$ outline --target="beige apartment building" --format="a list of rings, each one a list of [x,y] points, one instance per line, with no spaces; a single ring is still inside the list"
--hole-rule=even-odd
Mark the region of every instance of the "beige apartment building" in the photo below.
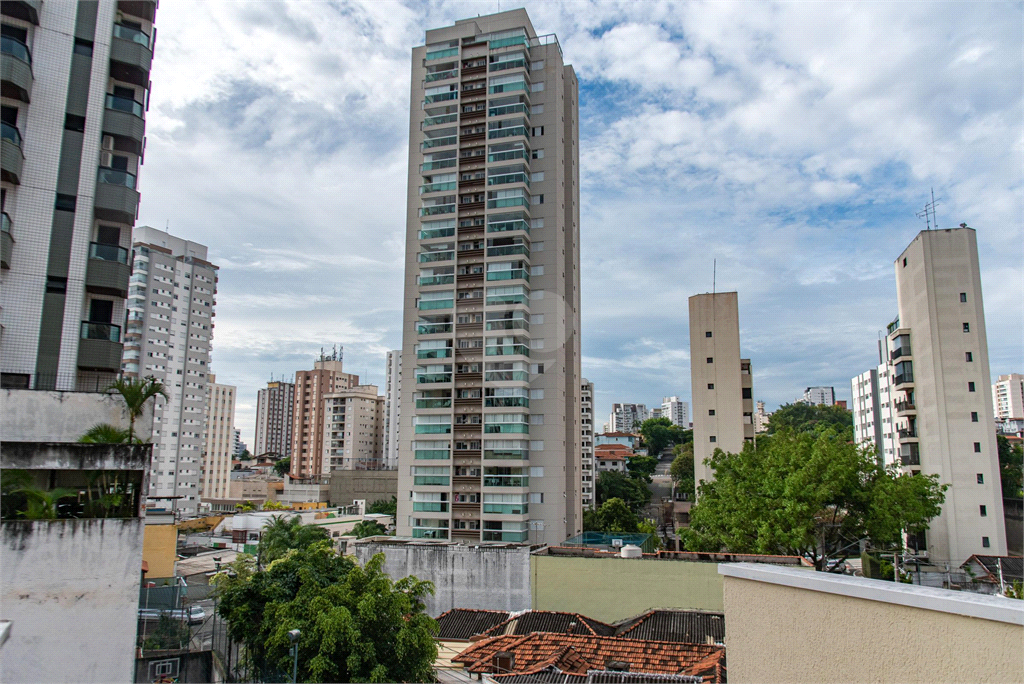
[[[584,377],[581,385],[580,424],[581,440],[580,444],[581,452],[581,503],[583,508],[593,508],[595,504],[595,473],[593,435],[593,409],[594,385]]]
[[[200,498],[205,499],[230,498],[231,490],[230,475],[234,453],[234,418],[237,387],[216,383],[214,374],[209,374],[206,388],[207,400],[201,469]]]
[[[324,443],[324,395],[346,390],[359,384],[358,376],[344,372],[340,354],[336,351],[329,355],[321,354],[320,359],[315,361],[313,370],[297,372],[295,378],[292,433],[290,476],[294,479],[304,479],[318,476],[325,471],[323,465]]]
[[[284,456],[290,454],[295,401],[295,386],[294,382],[270,381],[266,388],[258,390],[255,438],[253,454],[259,456],[269,453]]]
[[[1024,375],[1015,373],[1004,375],[999,375],[997,381],[992,386],[992,394],[995,419],[999,421],[1024,420]]]
[[[689,317],[695,477],[697,484],[711,479],[711,471],[703,463],[717,448],[729,453],[739,453],[746,442],[754,439],[751,360],[741,359],[738,316],[738,296],[736,292],[695,295],[689,298]]]
[[[383,467],[384,459],[383,447],[385,418],[384,411],[385,398],[378,395],[378,387],[374,385],[358,385],[346,390],[324,395],[324,424],[322,474],[327,474],[335,470],[376,470]]]
[[[891,377],[899,460],[907,471],[938,474],[941,482],[949,485],[941,514],[933,520],[923,539],[914,539],[916,547],[927,551],[932,564],[950,562],[958,566],[973,554],[1005,555],[1007,550],[993,410],[988,356],[976,232],[963,225],[956,229],[921,231],[895,262],[899,316],[887,328],[888,370]]]
[[[523,9],[457,21],[454,26],[427,31],[426,45],[413,48],[403,352],[403,371],[399,481],[398,535],[469,542],[485,541],[558,543],[581,531],[580,403],[578,82],[554,35],[538,36]]]

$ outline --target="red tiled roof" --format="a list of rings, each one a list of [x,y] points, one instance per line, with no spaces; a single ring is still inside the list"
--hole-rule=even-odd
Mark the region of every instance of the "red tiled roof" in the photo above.
[[[599,436],[614,437],[632,437],[636,438],[640,436],[634,433],[616,432],[609,432],[607,433],[603,433]]]
[[[584,675],[591,670],[603,670],[611,661],[626,662],[630,671],[657,674],[696,674],[698,670],[708,683],[721,682],[724,676],[724,646],[647,641],[598,636],[588,636],[542,633],[535,633],[524,636],[501,636],[480,640],[452,659],[474,673],[495,673],[494,655],[504,652],[513,653],[512,672],[533,672],[554,665],[564,673]]]

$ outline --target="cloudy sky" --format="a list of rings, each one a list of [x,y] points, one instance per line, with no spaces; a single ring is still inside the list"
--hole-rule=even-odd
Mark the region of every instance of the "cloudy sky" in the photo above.
[[[754,394],[771,408],[799,397],[806,385],[834,385],[840,398],[849,397],[849,378],[876,363],[876,338],[896,312],[893,260],[924,225],[916,216],[934,187],[940,228],[966,223],[978,231],[992,374],[1022,371],[1022,246],[1024,242],[1022,6],[1018,3],[894,3],[524,2],[539,33],[555,33],[580,79],[583,370],[596,387],[599,417],[617,400],[657,405],[665,394],[690,398],[687,297],[711,289],[713,259],[717,259],[717,289],[739,291],[742,351],[754,361]],[[383,386],[385,351],[400,347],[411,46],[424,44],[424,30],[499,9],[497,0],[471,2],[174,0],[160,4],[139,221],[208,245],[220,272],[213,365],[219,381],[239,386],[237,425],[252,446],[256,391],[268,381],[309,367],[322,346],[344,345],[346,369]]]

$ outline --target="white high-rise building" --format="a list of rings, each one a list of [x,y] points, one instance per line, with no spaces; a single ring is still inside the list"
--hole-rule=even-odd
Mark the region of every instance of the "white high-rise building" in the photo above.
[[[255,438],[253,456],[261,456],[268,453],[287,458],[291,454],[292,444],[292,429],[294,413],[295,386],[294,382],[270,381],[266,388],[258,390]]]
[[[1024,374],[1015,374],[999,375],[997,381],[992,386],[992,394],[995,418],[999,421],[1024,420]]]
[[[804,393],[800,401],[807,404],[814,405],[823,405],[830,406],[835,405],[835,392],[833,387],[819,386],[806,388]]]
[[[387,469],[393,469],[398,467],[398,457],[401,434],[400,430],[401,420],[401,373],[402,363],[401,350],[388,351],[386,358],[385,391],[384,424],[383,467]]]
[[[677,396],[663,397],[662,408],[662,417],[669,418],[672,424],[688,430],[690,426],[689,406],[688,402],[683,401]]]
[[[378,395],[378,388],[374,385],[357,385],[346,389],[328,393],[323,396],[323,418],[324,432],[323,439],[322,474],[340,470],[380,470],[383,462],[384,418],[384,397]]]
[[[1005,555],[1007,548],[996,441],[987,344],[976,232],[962,224],[958,229],[921,231],[895,262],[899,316],[887,328],[887,359],[900,462],[907,471],[937,474],[941,483],[949,484],[941,514],[931,522],[924,539],[915,540],[916,548],[926,548],[933,563],[949,562],[955,568],[973,554]]]
[[[2,7],[3,40],[2,69],[0,204],[2,219],[0,272],[0,385],[11,388],[102,391],[120,372],[124,338],[122,334],[131,269],[130,250],[140,195],[138,179],[144,142],[156,2],[58,2],[3,2]]]
[[[892,384],[888,366],[884,361],[886,350],[879,341],[879,365],[851,379],[852,400],[850,405],[853,421],[855,443],[859,445],[869,445],[875,448],[880,462],[887,466],[898,462],[899,445],[897,439],[895,424],[896,409],[891,388]]]
[[[456,21],[453,26],[426,31],[426,45],[413,48],[404,318],[402,402],[397,533],[403,536],[476,542],[559,543],[582,531],[579,411],[581,381],[580,360],[578,83],[572,67],[565,64],[555,35],[537,35],[524,9]]]
[[[236,441],[238,432],[234,427],[235,404],[237,387],[216,383],[214,374],[209,374],[206,390],[208,399],[205,423],[200,493],[201,499],[215,499],[230,498],[231,487],[230,474],[237,447]]]
[[[194,514],[198,510],[203,426],[207,410],[207,395],[218,267],[207,261],[207,248],[203,245],[176,237],[164,231],[145,226],[136,228],[122,368],[125,375],[131,377],[154,377],[164,384],[169,399],[157,398],[153,438],[154,446],[149,495],[157,506],[165,504],[185,514]]]
[[[581,502],[584,509],[593,508],[595,504],[595,478],[593,432],[593,409],[594,385],[584,377],[581,384],[580,425],[581,437],[580,441],[581,449]]]
[[[609,418],[609,427],[612,432],[620,432],[631,433],[638,430],[641,424],[651,416],[645,404],[614,403]]]

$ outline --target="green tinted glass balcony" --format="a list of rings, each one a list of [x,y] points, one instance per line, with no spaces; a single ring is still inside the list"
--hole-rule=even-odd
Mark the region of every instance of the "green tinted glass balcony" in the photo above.
[[[100,167],[98,171],[98,181],[105,184],[122,186],[130,189],[134,189],[136,185],[136,179],[135,175],[123,170],[115,169],[107,167]]]
[[[528,248],[525,244],[520,244],[516,245],[505,245],[487,248],[487,256],[490,257],[516,255],[530,256],[530,252]]]
[[[485,371],[485,381],[491,382],[506,381],[529,381],[529,375],[527,371]]]
[[[414,455],[415,459],[428,460],[445,460],[449,459],[450,455],[448,450],[415,450]]]
[[[457,186],[457,182],[445,182],[441,183],[434,183],[422,185],[419,188],[419,195],[436,192],[456,190]]]
[[[452,404],[451,398],[430,398],[426,399],[416,399],[415,401],[417,409],[427,409],[450,408]]]
[[[522,136],[528,136],[528,129],[524,126],[517,126],[517,127],[493,129],[488,131],[488,139],[498,139],[507,137]]]
[[[494,162],[518,159],[528,159],[528,154],[526,150],[521,149],[519,150],[512,150],[493,153],[489,153],[487,157],[489,162]]]
[[[416,380],[418,384],[450,383],[452,379],[452,373],[433,373],[431,374],[422,374],[416,375]]]
[[[144,116],[144,105],[132,99],[108,94],[106,97],[106,108],[128,113],[136,116],[140,118]]]
[[[492,209],[500,208],[517,207],[515,206],[529,207],[529,201],[524,197],[514,197],[510,198],[506,198],[490,200],[487,201],[487,208]]]
[[[529,407],[529,397],[487,397],[485,400],[485,407],[491,407],[495,408],[504,407]]]
[[[458,91],[450,91],[452,92],[440,93],[426,96],[423,104],[428,104],[445,101],[456,100],[458,96]]]
[[[519,45],[528,46],[528,40],[526,36],[518,36],[499,39],[489,41],[488,45],[489,49],[493,49],[515,45]]]
[[[431,334],[448,333],[452,332],[453,327],[451,323],[445,323],[425,324],[421,323],[417,325],[417,334]]]
[[[120,342],[121,327],[113,324],[84,321],[81,324],[81,339],[97,340],[101,340],[113,342]]]
[[[486,281],[493,281],[514,280],[519,279],[529,281],[530,279],[529,272],[524,269],[510,269],[512,270],[492,271],[487,272]]]
[[[431,61],[447,57],[458,55],[459,50],[456,46],[427,53],[425,59],[427,61]]]
[[[527,109],[526,105],[522,103],[517,103],[519,104],[505,105],[489,108],[488,112],[488,116],[499,116],[517,113],[527,113]]]
[[[530,330],[529,323],[524,319],[502,319],[504,320],[487,321],[486,326],[486,330],[490,331],[495,330]]]
[[[430,73],[427,73],[424,80],[428,83],[450,79],[458,76],[458,69],[451,69],[453,70],[448,70]]]
[[[454,303],[453,298],[448,300],[434,300],[426,301],[420,300],[418,308],[420,310],[425,310],[448,309],[452,308]]]
[[[484,530],[482,534],[482,541],[492,541],[518,543],[527,541],[529,536],[527,531],[504,532]]]
[[[530,228],[529,223],[523,220],[516,220],[514,221],[509,221],[488,223],[487,228],[487,232],[502,232],[520,230],[529,233]]]
[[[529,298],[523,294],[513,294],[511,295],[490,295],[486,297],[486,303],[489,305],[514,304],[526,304]]]
[[[114,24],[113,34],[115,37],[131,41],[148,48],[150,45],[150,37],[140,30],[118,24]]]
[[[455,113],[430,117],[425,117],[423,124],[424,128],[447,123],[452,123],[457,122],[459,116]]]
[[[446,137],[432,138],[425,140],[421,144],[421,150],[425,150],[431,148],[457,144],[457,136],[448,136]]]
[[[412,538],[435,539],[448,539],[448,529],[428,529],[414,528],[412,531]]]
[[[487,179],[487,185],[497,185],[515,183],[525,183],[528,187],[530,184],[530,177],[524,173],[514,173],[512,174],[507,174],[492,176]]]
[[[513,92],[519,90],[526,90],[527,86],[525,81],[518,81],[516,82],[489,86],[488,91],[491,94],[497,94],[509,92]]]
[[[488,487],[525,487],[529,486],[529,476],[484,476],[483,482],[483,486]]]
[[[419,424],[413,427],[416,434],[451,434],[451,424]]]
[[[483,512],[493,514],[528,514],[529,508],[528,503],[507,503],[503,504],[489,503],[483,503]]]
[[[526,64],[525,59],[516,59],[499,62],[493,62],[489,64],[489,72],[497,72],[517,68],[524,68]]]
[[[456,204],[449,204],[447,205],[438,205],[420,208],[419,213],[419,217],[449,214],[453,214],[456,210]]]
[[[446,348],[444,349],[435,349],[421,350],[417,351],[417,359],[429,359],[450,358],[452,355],[452,348]]]
[[[447,476],[414,476],[414,485],[431,486],[448,486],[450,483],[450,478]]]
[[[413,511],[436,512],[448,512],[448,502],[417,502],[413,501]]]
[[[530,349],[524,345],[518,344],[513,344],[509,345],[490,346],[486,347],[485,355],[490,356],[521,355],[529,356]]]
[[[447,275],[423,276],[418,276],[418,284],[422,286],[431,285],[454,284],[454,274],[449,274]]]
[[[457,167],[457,159],[444,159],[421,164],[420,168],[421,172],[449,168]]]
[[[419,263],[427,263],[453,260],[455,256],[454,250],[448,251],[424,252],[419,253],[418,258]]]
[[[518,423],[502,423],[500,424],[484,424],[484,432],[488,434],[529,434],[529,425]]]
[[[454,226],[449,228],[427,229],[420,230],[418,235],[419,239],[429,239],[454,236],[455,234],[455,230]]]
[[[518,450],[512,449],[510,450],[484,450],[483,455],[484,459],[503,460],[529,460],[529,450]]]

